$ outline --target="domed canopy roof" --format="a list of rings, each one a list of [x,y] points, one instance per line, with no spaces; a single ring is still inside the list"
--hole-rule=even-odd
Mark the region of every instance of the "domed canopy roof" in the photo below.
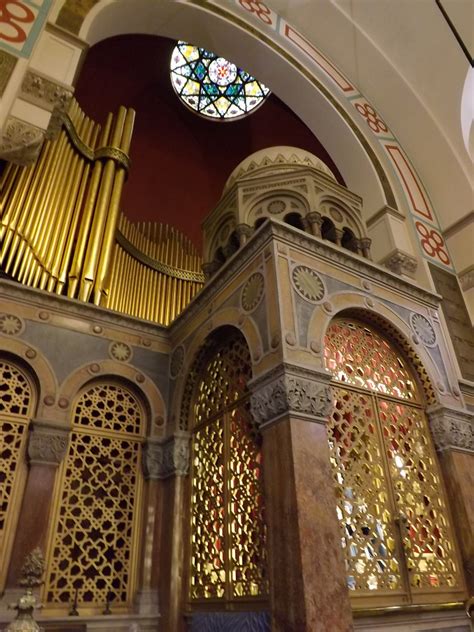
[[[292,172],[301,168],[311,167],[329,176],[332,180],[336,181],[336,177],[326,164],[319,158],[306,150],[295,147],[287,146],[273,146],[258,151],[250,155],[237,165],[231,173],[225,184],[223,194],[238,180],[243,177],[248,178],[279,173]]]

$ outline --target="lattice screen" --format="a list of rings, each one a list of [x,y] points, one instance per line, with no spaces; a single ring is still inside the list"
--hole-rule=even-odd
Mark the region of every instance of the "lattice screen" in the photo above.
[[[248,347],[240,335],[234,335],[218,348],[202,369],[202,378],[197,385],[195,393],[191,497],[191,548],[189,596],[192,604],[213,600],[219,603],[219,609],[241,601],[267,598],[268,586],[266,568],[266,529],[263,516],[264,507],[262,469],[261,439],[253,426],[248,404],[247,382],[252,373]]]
[[[32,414],[33,403],[33,393],[29,380],[21,368],[7,360],[0,360],[0,590],[5,578],[15,525],[18,516],[23,488],[25,469],[25,453],[28,422],[28,416]]]
[[[103,609],[107,599],[113,607],[130,605],[132,597],[141,486],[141,446],[144,429],[144,417],[142,407],[134,394],[122,385],[112,384],[96,384],[81,394],[76,404],[69,450],[62,468],[60,489],[52,538],[47,576],[46,599],[49,604],[71,604],[76,594],[79,606]]]
[[[416,384],[409,367],[401,354],[376,332],[362,323],[338,319],[327,331],[325,350],[326,365],[333,373],[336,382],[334,411],[328,426],[328,432],[337,498],[343,548],[345,555],[349,588],[357,598],[385,595],[387,603],[420,602],[428,595],[442,595],[461,588],[458,559],[454,549],[452,532],[438,466]]]

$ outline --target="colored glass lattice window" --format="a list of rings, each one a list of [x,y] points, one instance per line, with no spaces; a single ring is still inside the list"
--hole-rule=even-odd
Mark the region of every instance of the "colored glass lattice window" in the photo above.
[[[218,120],[232,120],[246,115],[262,104],[270,92],[266,86],[231,62],[204,49],[179,40],[172,53],[170,68],[173,87],[180,98],[189,108],[207,117]]]

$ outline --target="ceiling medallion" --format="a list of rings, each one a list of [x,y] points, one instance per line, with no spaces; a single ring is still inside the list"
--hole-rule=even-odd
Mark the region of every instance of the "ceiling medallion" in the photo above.
[[[428,319],[424,316],[415,312],[410,315],[410,320],[412,329],[424,345],[430,347],[435,346],[436,342],[436,334],[434,329],[432,325]]]
[[[247,312],[251,312],[259,305],[264,293],[264,276],[258,272],[251,275],[243,287],[241,297],[241,304],[243,309]]]
[[[307,266],[297,266],[293,269],[292,276],[292,280],[295,290],[306,300],[315,303],[320,301],[324,298],[325,290],[323,282],[317,273]]]
[[[130,346],[122,342],[112,342],[109,348],[109,353],[111,357],[115,360],[122,362],[126,362],[130,360],[132,355],[132,350]]]

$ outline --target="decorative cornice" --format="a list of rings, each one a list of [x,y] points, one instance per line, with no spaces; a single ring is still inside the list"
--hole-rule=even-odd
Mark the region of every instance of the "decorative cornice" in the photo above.
[[[61,462],[65,455],[67,450],[70,430],[53,424],[46,424],[42,422],[33,422],[29,436],[28,449],[28,456],[31,464],[39,463],[44,464],[57,465]]]
[[[458,276],[461,287],[464,291],[468,291],[470,289],[474,287],[474,265],[472,265],[460,272]]]
[[[190,434],[183,431],[177,431],[173,436],[168,438],[163,441],[148,441],[145,447],[143,464],[145,477],[152,480],[159,480],[167,478],[171,476],[186,476],[189,470],[190,452]]]
[[[4,130],[0,142],[0,158],[21,165],[28,165],[35,161],[41,148],[44,136],[44,131],[37,127],[11,116],[7,120],[4,126]]]
[[[465,410],[448,408],[449,407],[438,406],[428,411],[428,415],[433,438],[438,451],[449,449],[458,449],[474,453],[474,414]]]
[[[272,425],[287,415],[319,423],[326,423],[327,419],[333,408],[333,398],[331,388],[329,384],[331,377],[328,373],[313,371],[304,367],[284,363],[250,382],[249,387],[252,393],[251,398],[251,408],[255,422],[262,428]]]
[[[388,206],[384,206],[367,220],[366,223],[367,229],[371,227],[381,219],[389,215],[400,221],[405,221],[404,215],[398,210],[392,207]]]
[[[398,275],[404,274],[413,278],[416,272],[418,262],[417,258],[399,249],[394,249],[380,261],[380,264],[384,266],[394,273]]]
[[[56,109],[63,112],[66,111],[73,95],[73,91],[71,87],[55,82],[39,73],[28,70],[25,75],[21,86],[20,97],[24,100],[39,106],[49,111]]]

